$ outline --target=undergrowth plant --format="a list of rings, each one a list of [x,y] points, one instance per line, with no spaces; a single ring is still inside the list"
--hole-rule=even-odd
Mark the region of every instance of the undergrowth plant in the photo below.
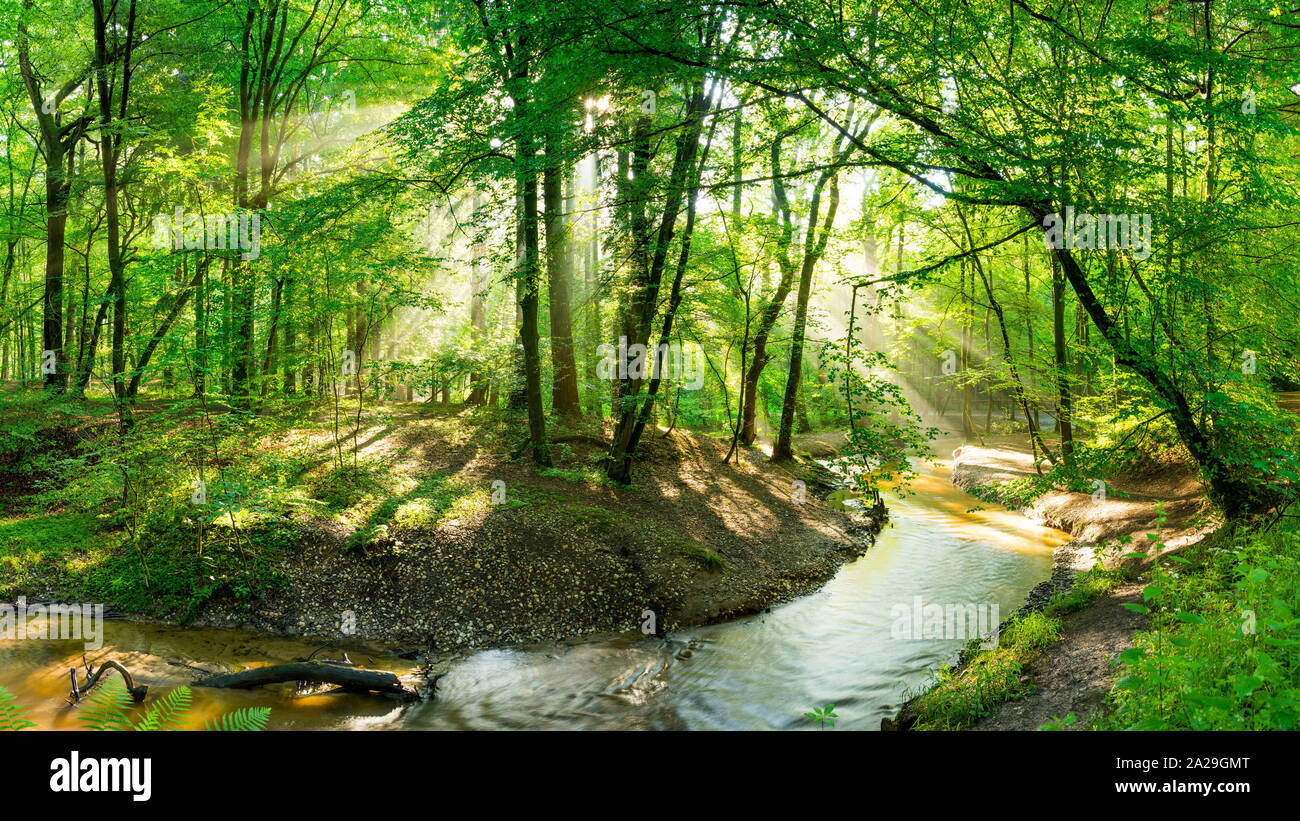
[[[13,695],[2,687],[0,687],[0,731],[16,731],[38,726],[26,718],[26,709],[17,703]]]
[[[83,704],[78,717],[84,729],[100,731],[173,731],[188,729],[192,692],[188,686],[180,686],[152,704],[142,715],[134,715],[134,702],[123,681],[115,677],[101,685]],[[259,731],[266,728],[270,715],[270,707],[252,707],[230,711],[206,722],[203,729],[211,731]],[[26,718],[26,711],[7,690],[0,686],[0,731],[13,731],[33,728],[38,725]]]
[[[1120,655],[1121,674],[1110,695],[1111,712],[1099,726],[1108,729],[1157,730],[1287,730],[1300,728],[1300,580],[1300,532],[1280,526],[1268,532],[1223,531],[1153,570],[1152,581],[1143,591],[1144,603],[1130,608],[1151,613],[1151,629],[1137,636],[1133,647]]]
[[[133,701],[121,679],[114,678],[102,685],[90,698],[78,717],[88,730],[117,730],[156,731],[185,729],[190,721],[188,715],[191,706],[192,692],[188,686],[178,687],[154,703],[142,716],[132,717]],[[270,707],[254,707],[237,709],[205,722],[204,729],[211,731],[259,731],[265,729],[270,717]]]

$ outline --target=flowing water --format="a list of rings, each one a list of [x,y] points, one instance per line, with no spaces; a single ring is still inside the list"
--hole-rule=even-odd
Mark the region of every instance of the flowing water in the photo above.
[[[1052,549],[1069,537],[961,492],[950,484],[947,464],[923,466],[909,496],[885,493],[891,520],[867,554],[843,567],[820,591],[745,619],[672,633],[667,639],[634,635],[595,638],[535,647],[476,651],[448,663],[435,700],[411,704],[358,694],[296,696],[289,685],[250,691],[195,689],[193,715],[201,721],[238,706],[271,706],[273,729],[778,729],[811,727],[804,711],[834,703],[838,729],[877,729],[882,718],[895,712],[907,688],[920,685],[939,664],[952,663],[970,635],[939,638],[894,637],[921,604],[950,606],[975,605],[1004,618],[1022,603],[1030,589],[1050,575]],[[195,668],[253,666],[307,657],[318,645],[308,640],[273,638],[237,631],[181,628],[116,621],[105,624],[104,648],[88,653],[88,659],[117,658],[156,696],[195,677]],[[75,641],[0,641],[0,685],[11,691],[42,728],[77,728],[76,713],[62,702],[69,690],[68,667],[80,666],[82,643]],[[412,677],[413,663],[388,654],[380,646],[346,645],[354,663]],[[341,650],[330,649],[322,655],[338,658]]]

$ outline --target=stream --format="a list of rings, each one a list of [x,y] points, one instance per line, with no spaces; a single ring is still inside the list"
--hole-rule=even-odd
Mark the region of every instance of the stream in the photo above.
[[[270,729],[808,729],[814,725],[802,715],[816,706],[835,705],[837,730],[874,730],[901,705],[906,690],[920,686],[939,664],[952,664],[968,637],[894,638],[897,620],[914,611],[918,595],[925,605],[977,605],[1003,619],[1021,605],[1031,588],[1050,576],[1053,547],[1068,540],[1067,534],[1031,523],[1019,514],[976,499],[949,484],[949,463],[918,465],[919,475],[907,496],[884,492],[891,519],[866,554],[847,564],[818,592],[739,620],[675,632],[664,638],[635,634],[593,637],[531,647],[471,651],[436,667],[445,672],[433,701],[410,704],[357,694],[296,695],[290,686],[247,691],[195,689],[191,715],[199,722],[240,706],[271,706]],[[87,657],[117,658],[150,688],[150,700],[197,677],[194,668],[243,667],[307,657],[321,642],[234,631],[111,621],[104,623],[104,646]],[[13,640],[0,642],[0,685],[11,691],[42,729],[77,729],[76,710],[66,708],[70,666],[81,667],[81,641]],[[356,664],[413,677],[414,666],[381,645],[342,644]],[[956,441],[937,443],[939,452],[950,452]],[[320,655],[338,659],[343,649],[330,649]]]

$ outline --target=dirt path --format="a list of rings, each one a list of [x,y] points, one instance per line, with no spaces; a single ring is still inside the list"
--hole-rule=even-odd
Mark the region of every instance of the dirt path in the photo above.
[[[1130,565],[1140,579],[1149,572],[1151,560],[1123,559],[1119,553],[1149,551],[1148,533],[1159,533],[1165,548],[1160,555],[1174,554],[1213,531],[1219,524],[1208,508],[1202,484],[1186,465],[1166,464],[1141,472],[1107,478],[1105,495],[1055,491],[1040,496],[1022,512],[1031,519],[1069,531],[1076,537],[1056,551],[1052,584],[1061,585],[1063,580],[1092,566],[1099,544],[1130,538],[1132,543],[1105,556],[1106,566]],[[1062,640],[1022,673],[1032,681],[1034,692],[1020,700],[1003,703],[970,728],[974,730],[1033,730],[1073,712],[1077,719],[1070,729],[1085,729],[1086,718],[1099,710],[1115,679],[1114,659],[1133,644],[1133,634],[1146,626],[1146,617],[1127,610],[1122,605],[1141,601],[1141,580],[1123,585],[1084,609],[1063,618]],[[1030,451],[1012,437],[986,441],[985,447],[964,446],[953,453],[953,483],[966,490],[1034,474]],[[1163,504],[1166,520],[1161,527],[1156,506]],[[1037,598],[1046,602],[1051,591]]]
[[[1062,718],[1072,713],[1081,719],[1066,729],[1085,729],[1083,718],[1096,712],[1101,706],[1114,681],[1114,660],[1119,653],[1133,645],[1133,633],[1145,627],[1145,618],[1124,608],[1123,603],[1140,603],[1142,584],[1125,585],[1087,608],[1064,618],[1062,641],[1051,649],[1050,653],[1023,671],[1035,684],[1035,692],[1020,700],[1002,703],[969,729],[980,731],[1001,730],[1036,730],[1053,720]]]

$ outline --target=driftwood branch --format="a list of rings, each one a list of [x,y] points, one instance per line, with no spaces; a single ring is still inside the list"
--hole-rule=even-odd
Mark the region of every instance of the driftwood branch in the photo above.
[[[114,660],[109,660],[103,663],[96,672],[92,674],[90,665],[86,663],[83,654],[83,663],[86,669],[86,682],[82,685],[78,685],[75,667],[70,669],[71,691],[68,700],[71,705],[80,701],[83,696],[91,690],[106,673],[117,670],[122,677],[128,691],[135,702],[139,703],[144,701],[148,689],[147,685],[135,685],[133,678],[125,666]]]
[[[290,681],[301,681],[332,684],[352,690],[369,691],[415,697],[415,693],[403,686],[397,676],[391,672],[308,662],[300,662],[266,666],[230,674],[220,675],[194,682],[195,686],[242,689]]]

